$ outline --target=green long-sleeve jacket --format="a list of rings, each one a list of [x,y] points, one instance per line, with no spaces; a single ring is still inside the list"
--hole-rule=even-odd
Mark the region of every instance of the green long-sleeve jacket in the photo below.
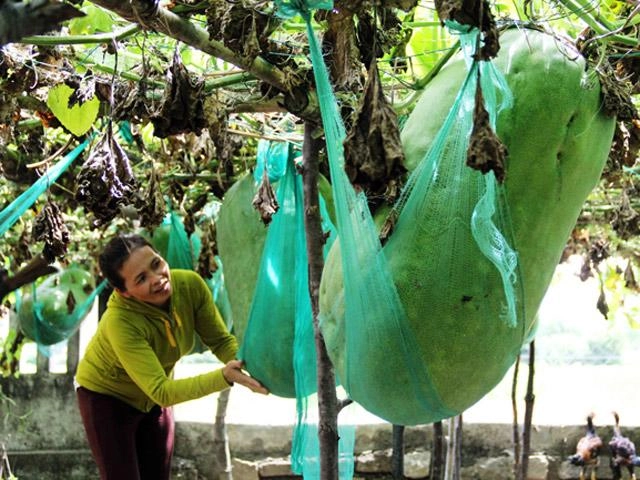
[[[238,348],[237,340],[228,331],[214,303],[210,289],[197,273],[187,270],[171,270],[172,289],[170,314],[155,306],[122,296],[116,290],[110,297],[95,334],[89,344],[76,372],[76,383],[94,392],[113,396],[146,413],[156,404],[166,406],[197,398],[229,387],[220,369],[188,378],[173,380],[173,368],[179,359],[190,352],[194,345],[196,331],[200,336],[203,342],[224,363],[235,358]]]

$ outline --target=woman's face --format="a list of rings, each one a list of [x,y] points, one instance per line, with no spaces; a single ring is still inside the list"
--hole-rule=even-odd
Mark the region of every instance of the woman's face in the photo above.
[[[149,246],[145,246],[132,251],[129,257],[123,264],[119,272],[124,282],[125,290],[120,292],[123,296],[136,299],[159,307],[166,305],[170,298],[172,290],[171,287],[168,263]]]

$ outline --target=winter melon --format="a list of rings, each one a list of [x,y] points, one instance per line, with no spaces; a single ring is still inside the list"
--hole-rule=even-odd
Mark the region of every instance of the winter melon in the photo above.
[[[25,336],[41,345],[49,346],[67,339],[75,332],[91,309],[80,309],[94,290],[94,279],[88,271],[76,266],[72,266],[51,275],[35,288],[35,296],[32,286],[27,288],[17,313],[21,329]],[[38,317],[34,310],[36,306],[41,309]]]
[[[293,365],[294,355],[295,323],[296,306],[292,290],[280,295],[275,294],[277,284],[289,286],[294,280],[289,273],[294,266],[293,261],[283,266],[286,271],[279,271],[278,262],[270,265],[269,277],[274,283],[263,286],[262,294],[279,297],[270,302],[268,315],[256,315],[251,323],[249,319],[259,277],[262,258],[268,229],[276,223],[276,215],[269,226],[264,225],[252,203],[257,188],[253,175],[247,174],[236,182],[224,197],[217,222],[217,242],[224,269],[225,284],[234,321],[233,331],[243,348],[243,356],[247,371],[264,384],[274,395],[291,398],[296,396],[295,374]],[[327,209],[331,215],[330,188],[325,178],[320,177],[319,188],[326,202]],[[288,238],[282,238],[282,245],[288,252],[280,252],[286,256],[294,255],[295,232],[289,232]],[[277,181],[273,186],[276,192],[280,185]]]
[[[241,343],[243,339],[259,270],[262,253],[266,236],[267,228],[262,222],[259,214],[251,204],[256,191],[255,181],[249,172],[239,179],[226,193],[221,206],[216,224],[217,238],[219,254],[224,266],[225,283],[234,320],[233,332]]]
[[[500,114],[496,131],[508,149],[505,186],[513,230],[513,243],[519,258],[521,299],[519,309],[522,314],[515,328],[503,320],[504,295],[500,278],[473,244],[461,248],[450,232],[453,223],[434,206],[426,217],[398,223],[383,250],[408,318],[409,326],[438,397],[429,399],[431,410],[415,394],[415,384],[424,380],[411,377],[403,353],[372,343],[358,356],[367,390],[353,399],[373,413],[393,423],[408,425],[435,422],[443,417],[437,411],[462,412],[487,394],[502,378],[515,359],[532,326],[537,311],[583,203],[600,176],[612,141],[615,120],[601,114],[600,88],[596,77],[587,71],[584,59],[571,47],[551,35],[535,30],[513,29],[502,33],[500,54],[493,62],[504,74],[514,96],[513,108]],[[459,57],[447,65],[425,89],[401,134],[408,169],[412,170],[421,161],[447,115],[467,72],[463,59]],[[320,292],[321,329],[339,378],[347,378],[348,352],[345,340],[344,294],[339,246],[336,241],[325,265]],[[440,185],[441,204],[452,201],[445,185]],[[380,337],[399,335],[391,325]],[[446,265],[441,260],[446,256],[455,265]]]

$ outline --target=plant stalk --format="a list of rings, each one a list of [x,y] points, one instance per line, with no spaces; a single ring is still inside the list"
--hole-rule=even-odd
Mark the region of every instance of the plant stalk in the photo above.
[[[30,36],[22,38],[18,43],[42,46],[49,46],[87,44],[106,43],[114,41],[119,41],[135,34],[142,30],[138,24],[133,24],[125,27],[117,32],[106,33],[87,35],[69,35],[65,36],[41,35]]]

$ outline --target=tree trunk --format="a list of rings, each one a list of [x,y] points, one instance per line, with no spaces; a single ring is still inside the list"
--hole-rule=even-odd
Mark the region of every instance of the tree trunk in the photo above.
[[[461,458],[462,426],[462,416],[461,414],[448,419],[448,428],[447,447],[444,480],[460,480]]]
[[[7,451],[4,443],[0,443],[0,480],[5,478],[10,479],[14,478],[9,461]]]
[[[392,475],[394,479],[402,479],[404,476],[404,431],[405,427],[401,425],[393,425],[392,430],[392,456],[391,463]]]
[[[321,223],[318,192],[318,174],[319,150],[322,143],[312,135],[317,126],[310,122],[305,122],[304,131],[303,160],[304,201],[305,213],[305,227],[308,259],[309,265],[309,288],[311,300],[317,357],[318,400],[319,417],[318,428],[320,451],[320,475],[322,480],[337,480],[339,476],[338,460],[339,460],[337,415],[338,411],[338,404],[333,367],[329,358],[324,340],[318,324],[320,281],[324,264],[323,253],[325,239]]]
[[[38,1],[0,1],[0,46],[18,41],[27,36],[59,29],[61,23],[70,19],[83,16],[83,12],[71,5],[56,1],[48,0]]]
[[[443,480],[445,459],[444,450],[444,440],[443,425],[442,421],[433,422],[433,436],[432,457],[430,468],[429,479],[432,480]]]
[[[461,476],[461,465],[463,430],[463,415],[461,414],[455,417],[454,422],[454,436],[455,434],[454,448],[453,480],[460,480]]]
[[[220,392],[218,397],[216,415],[214,427],[214,453],[220,467],[220,471],[219,480],[233,480],[230,451],[227,431],[226,426],[226,414],[231,388]]]
[[[57,271],[55,267],[51,266],[42,255],[38,255],[31,260],[28,264],[17,272],[14,276],[9,277],[7,270],[0,270],[0,301],[2,301],[6,295],[23,286],[33,282],[43,276],[48,275]],[[5,349],[0,352],[0,371],[11,374],[15,374],[19,367],[17,354],[26,339],[23,333],[17,328],[16,336],[10,345],[5,345]]]
[[[454,418],[452,417],[447,420],[446,453],[445,461],[444,476],[444,480],[452,480],[453,470],[453,457],[455,433]]]

